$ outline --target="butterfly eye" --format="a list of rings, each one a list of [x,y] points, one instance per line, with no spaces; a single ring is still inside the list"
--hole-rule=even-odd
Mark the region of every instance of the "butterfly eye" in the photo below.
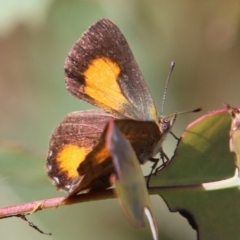
[[[160,124],[160,128],[162,133],[168,132],[168,131],[170,128],[170,122],[168,121],[162,121]]]
[[[167,130],[171,129],[170,128],[170,122],[166,122],[164,125],[164,129]]]

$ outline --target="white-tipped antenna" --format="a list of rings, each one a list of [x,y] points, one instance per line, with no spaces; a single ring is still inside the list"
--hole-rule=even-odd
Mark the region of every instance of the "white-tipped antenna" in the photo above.
[[[170,69],[167,80],[165,86],[164,92],[163,94],[162,105],[161,112],[161,116],[163,116],[163,111],[166,98],[167,91],[170,79],[175,65],[175,63],[173,60],[171,63]]]

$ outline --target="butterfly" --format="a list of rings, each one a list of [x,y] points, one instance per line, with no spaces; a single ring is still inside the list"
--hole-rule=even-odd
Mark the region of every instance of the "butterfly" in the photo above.
[[[114,120],[115,125],[119,128],[124,137],[129,140],[135,152],[140,164],[143,164],[158,153],[162,151],[162,144],[167,135],[171,130],[178,113],[167,116],[162,115],[158,116],[156,107],[140,70],[136,62],[132,52],[124,36],[116,25],[108,19],[101,19],[88,29],[73,46],[67,56],[64,69],[65,75],[66,88],[76,97],[102,109],[98,110],[78,111],[68,114],[55,129],[50,140],[46,167],[48,176],[58,189],[67,191],[70,196],[82,191],[87,190],[103,189],[110,186],[109,177],[114,171],[111,155],[105,144],[105,126],[110,120]]]

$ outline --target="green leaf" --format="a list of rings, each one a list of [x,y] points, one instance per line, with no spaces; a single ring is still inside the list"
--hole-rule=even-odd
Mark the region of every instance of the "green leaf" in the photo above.
[[[204,116],[188,126],[184,132],[173,157],[168,165],[155,176],[151,177],[150,186],[182,186],[198,184],[222,180],[233,176],[235,171],[234,158],[233,154],[229,150],[229,139],[230,119],[226,110],[219,110]]]
[[[159,189],[158,193],[162,196],[171,211],[178,211],[187,218],[193,228],[197,230],[198,235],[198,239],[239,239],[240,232],[239,228],[240,216],[240,207],[238,203],[240,199],[238,171],[236,171],[234,161],[234,156],[229,150],[229,140],[230,118],[226,110],[221,110],[209,114],[202,117],[187,127],[180,141],[174,156],[169,164],[155,176],[151,179],[151,186],[166,186]],[[234,182],[227,185],[222,182]]]

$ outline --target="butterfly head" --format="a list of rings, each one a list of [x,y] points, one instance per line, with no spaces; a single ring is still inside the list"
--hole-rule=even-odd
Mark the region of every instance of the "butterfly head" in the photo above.
[[[158,120],[158,124],[159,124],[160,131],[162,134],[166,134],[170,132],[176,120],[176,118],[178,114],[176,113],[166,116],[160,116]]]

